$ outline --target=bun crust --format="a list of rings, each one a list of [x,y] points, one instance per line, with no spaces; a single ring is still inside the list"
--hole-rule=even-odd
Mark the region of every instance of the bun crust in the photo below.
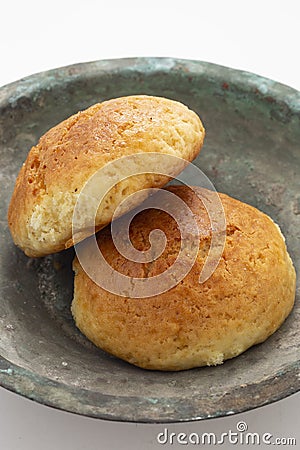
[[[59,251],[73,244],[72,237],[72,220],[74,208],[81,190],[89,178],[108,163],[126,155],[152,152],[170,154],[191,162],[197,155],[203,144],[205,131],[198,116],[181,103],[163,98],[147,96],[128,96],[107,101],[93,106],[68,118],[51,129],[42,136],[37,145],[32,148],[18,176],[8,211],[8,222],[14,242],[29,256],[42,256]],[[143,189],[162,186],[170,179],[165,176],[147,174],[125,180],[112,189],[98,211],[95,225],[97,230],[102,228],[111,221],[114,211],[119,202],[132,193]],[[78,241],[94,233],[94,230],[83,230],[78,236]],[[175,176],[183,167],[179,165],[172,168],[171,176]]]
[[[199,276],[210,246],[211,228],[206,210],[196,194],[185,186],[173,186],[168,189],[185,201],[195,215],[200,233],[200,247],[195,264],[186,277],[176,286],[167,292],[148,298],[127,298],[109,293],[94,283],[83,270],[77,258],[74,259],[75,282],[72,312],[77,326],[95,345],[116,356],[145,369],[166,370],[181,370],[200,366],[221,364],[226,359],[235,357],[253,345],[262,342],[278,329],[292,309],[295,295],[295,271],[279,227],[265,214],[255,208],[223,194],[219,194],[226,217],[226,241],[223,253],[216,270],[206,282],[199,284]],[[134,246],[140,251],[149,249],[148,237],[152,228],[160,228],[165,232],[168,244],[161,256],[151,263],[138,263],[127,260],[115,249],[108,226],[97,235],[98,244],[107,261],[118,271],[133,277],[151,277],[160,273],[173,264],[180,247],[180,236],[173,219],[161,210],[148,209],[137,215],[133,220],[130,237]],[[205,190],[195,187],[200,190],[205,196]]]

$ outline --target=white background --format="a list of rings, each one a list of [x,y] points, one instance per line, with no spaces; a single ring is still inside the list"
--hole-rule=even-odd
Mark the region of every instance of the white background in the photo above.
[[[287,84],[300,90],[300,4],[298,0],[274,1],[208,0],[204,1],[188,0],[175,1],[151,0],[147,2],[106,0],[38,1],[16,1],[0,0],[0,86],[35,72],[83,61],[131,56],[169,56],[203,60],[254,72]],[[163,430],[164,425],[121,424],[86,418],[54,410],[32,402],[0,388],[0,450],[96,450],[105,449],[200,448],[199,446],[157,445],[156,434]],[[171,425],[168,430],[179,432],[225,432],[231,429],[235,432],[237,421],[247,421],[249,431],[261,433],[269,432],[278,437],[294,437],[298,440],[297,447],[285,446],[285,448],[300,448],[299,406],[300,394],[295,394],[289,398],[268,406],[236,416],[193,423]],[[257,448],[252,446],[227,445],[219,448]],[[271,448],[261,444],[260,448]]]

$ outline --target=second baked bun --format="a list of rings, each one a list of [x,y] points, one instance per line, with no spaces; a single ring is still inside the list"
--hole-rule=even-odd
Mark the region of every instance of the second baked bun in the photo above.
[[[295,271],[279,227],[266,215],[255,208],[223,194],[219,194],[224,210],[227,224],[225,246],[216,269],[207,281],[199,284],[199,277],[210,246],[212,229],[206,210],[196,194],[186,187],[173,186],[168,189],[182,199],[193,212],[199,228],[200,244],[196,260],[188,275],[174,287],[166,292],[147,298],[130,298],[110,293],[92,281],[75,258],[73,266],[75,271],[74,295],[72,310],[77,326],[95,344],[108,352],[142,368],[162,370],[178,370],[207,365],[216,365],[243,352],[251,346],[265,340],[280,326],[292,309],[295,295]],[[167,238],[167,245],[161,256],[153,261],[141,264],[124,258],[115,248],[109,226],[97,234],[98,245],[109,264],[118,272],[131,277],[150,278],[163,272],[174,263],[181,245],[180,234],[173,219],[163,211],[156,209],[147,209],[135,217],[130,228],[130,239],[135,248],[141,252],[149,250],[149,233],[156,228],[162,229]],[[91,266],[97,271],[96,262],[91,260]],[[185,214],[179,210],[179,220]],[[89,239],[85,244],[88,252]],[[204,189],[202,195],[207,195]]]
[[[92,175],[108,163],[124,156],[151,152],[168,154],[191,161],[196,157],[202,147],[204,136],[204,128],[198,116],[181,103],[163,98],[147,96],[128,96],[107,101],[93,106],[72,116],[48,131],[31,150],[18,176],[10,204],[8,214],[9,227],[14,241],[29,256],[42,256],[59,251],[73,244],[72,237],[72,220],[74,208],[82,188]],[[125,180],[112,189],[97,213],[95,227],[99,230],[111,221],[115,208],[127,196],[142,189],[161,187],[168,181],[168,177],[155,174],[145,174]],[[94,229],[83,229],[77,236],[78,241],[94,233]],[[176,163],[168,172],[175,177],[184,167]],[[122,176],[122,163],[118,169]]]

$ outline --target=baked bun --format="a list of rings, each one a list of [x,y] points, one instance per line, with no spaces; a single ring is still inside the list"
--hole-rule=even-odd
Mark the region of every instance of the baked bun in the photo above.
[[[193,190],[205,197],[212,194],[201,188],[190,189],[185,186],[173,186],[166,189],[181,198],[194,213],[200,234],[200,244],[195,263],[185,278],[169,291],[148,298],[130,298],[108,292],[92,281],[75,257],[73,264],[75,274],[74,297],[72,305],[72,312],[77,326],[95,345],[112,354],[142,368],[160,370],[181,370],[200,366],[221,364],[225,360],[237,356],[253,345],[263,342],[281,325],[292,309],[295,295],[295,271],[279,227],[265,214],[255,208],[223,194],[219,194],[225,213],[226,223],[225,245],[216,269],[204,283],[199,283],[199,277],[209,250],[212,237],[211,226],[205,207]],[[149,247],[149,233],[157,227],[166,234],[167,244],[161,256],[152,262],[140,263],[128,260],[117,251],[112,240],[110,226],[97,234],[98,245],[107,262],[117,271],[128,276],[149,278],[162,273],[173,264],[180,248],[180,235],[175,220],[162,210],[148,209],[135,216],[130,227],[130,238],[133,245],[138,251],[147,251]],[[84,242],[88,248],[91,239]]]
[[[202,147],[204,136],[204,128],[198,116],[181,103],[163,98],[147,96],[128,96],[107,101],[93,106],[68,118],[51,129],[42,136],[37,145],[32,148],[18,176],[10,204],[8,214],[9,227],[14,241],[28,256],[37,257],[56,252],[72,245],[72,219],[75,205],[83,187],[93,174],[110,162],[128,155],[151,152],[172,155],[190,162],[196,157]],[[154,174],[146,174],[126,179],[110,191],[99,208],[95,223],[96,230],[101,229],[111,221],[116,206],[126,197],[132,193],[144,189],[163,186],[172,176],[176,176],[184,167],[177,162],[174,167],[168,168],[170,177]],[[86,229],[81,229],[77,234],[78,241],[94,233],[94,229]],[[122,163],[117,171],[122,176]]]

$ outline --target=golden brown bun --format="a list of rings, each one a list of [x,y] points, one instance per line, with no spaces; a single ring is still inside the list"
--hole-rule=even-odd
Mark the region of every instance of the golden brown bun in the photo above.
[[[14,242],[29,256],[37,257],[59,251],[73,244],[72,237],[72,218],[75,204],[84,185],[91,176],[109,162],[127,155],[152,152],[170,154],[191,162],[202,148],[205,131],[198,116],[181,103],[163,98],[147,96],[128,96],[107,101],[93,106],[72,116],[48,131],[30,151],[17,178],[8,213],[9,226]],[[97,229],[101,229],[111,221],[115,208],[125,197],[141,189],[163,186],[169,179],[164,176],[147,174],[125,180],[112,189],[98,212],[95,225]],[[83,230],[75,239],[80,240],[94,233],[94,229]],[[184,167],[177,164],[173,169],[171,176],[178,174]]]
[[[295,295],[295,272],[279,227],[266,215],[255,208],[223,194],[219,194],[226,215],[226,244],[217,268],[211,277],[204,284],[199,284],[199,276],[210,246],[211,230],[206,211],[195,193],[186,187],[173,186],[168,189],[183,199],[195,214],[201,236],[200,247],[196,261],[191,271],[177,286],[162,294],[146,298],[127,298],[112,294],[99,287],[86,275],[76,257],[74,261],[75,281],[72,311],[77,326],[93,343],[106,351],[142,368],[162,370],[178,370],[207,365],[216,365],[243,352],[251,346],[265,340],[280,326],[292,309]],[[142,264],[126,260],[114,249],[109,226],[97,235],[98,244],[107,260],[118,271],[133,277],[151,277],[160,273],[173,264],[180,247],[180,236],[174,220],[162,211],[152,209],[144,211],[137,215],[132,223],[130,236],[133,244],[138,250],[147,250],[149,232],[155,228],[160,228],[166,233],[168,244],[160,258],[150,263]],[[205,190],[196,187],[205,195]]]

